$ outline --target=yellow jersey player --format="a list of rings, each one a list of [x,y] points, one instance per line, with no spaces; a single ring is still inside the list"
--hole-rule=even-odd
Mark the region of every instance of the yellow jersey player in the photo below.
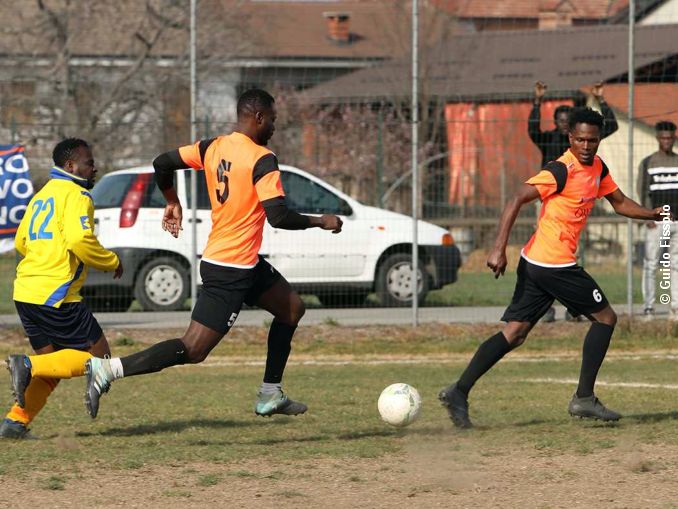
[[[94,233],[94,208],[90,192],[97,172],[91,149],[85,140],[69,138],[58,143],[53,150],[54,166],[50,173],[50,180],[30,201],[15,237],[15,247],[23,257],[17,267],[13,298],[24,329],[36,355],[11,355],[7,360],[16,401],[0,426],[0,438],[29,438],[28,426],[43,407],[60,379],[83,375],[86,361],[93,355],[102,356],[110,354],[109,346],[100,326],[83,301],[79,291],[85,281],[88,266],[103,271],[114,271],[114,277],[119,278],[124,270],[116,254],[102,247]]]

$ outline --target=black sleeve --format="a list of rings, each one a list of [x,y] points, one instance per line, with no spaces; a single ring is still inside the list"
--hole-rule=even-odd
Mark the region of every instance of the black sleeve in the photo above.
[[[542,146],[544,142],[544,137],[540,128],[540,123],[541,119],[540,112],[540,105],[534,103],[528,119],[528,134],[531,140],[542,150]]]
[[[612,109],[608,106],[606,102],[600,101],[599,103],[604,119],[603,127],[601,133],[601,138],[605,138],[609,136],[618,130],[618,124],[616,118]]]
[[[310,228],[310,217],[305,215],[300,214],[288,208],[283,197],[276,197],[262,202],[269,224],[275,228],[290,230],[300,230]]]
[[[562,192],[566,184],[567,180],[567,168],[565,164],[559,161],[552,161],[547,163],[544,169],[552,173],[556,181],[557,186],[556,190],[556,194]]]
[[[153,162],[153,166],[155,171],[155,177],[158,187],[162,190],[168,189],[174,186],[174,172],[179,169],[185,169],[190,167],[182,160],[178,149],[177,149],[164,153],[156,157]]]
[[[253,180],[253,184],[256,184],[262,178],[269,173],[279,170],[277,158],[272,152],[261,157],[256,163],[254,167],[252,176]]]
[[[209,139],[205,139],[200,141],[199,144],[199,150],[201,165],[202,163],[204,167],[204,158],[208,148],[216,138],[213,138]]]

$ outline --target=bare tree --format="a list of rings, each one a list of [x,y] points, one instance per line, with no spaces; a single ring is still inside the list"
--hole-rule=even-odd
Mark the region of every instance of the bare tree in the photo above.
[[[189,141],[190,119],[188,60],[189,48],[189,2],[182,0],[33,0],[27,0],[14,22],[0,29],[0,50],[13,56],[15,67],[4,66],[0,81],[9,84],[23,82],[32,83],[32,115],[19,126],[22,139],[33,140],[34,149],[43,144],[44,154],[56,139],[68,136],[78,136],[93,141],[101,167],[144,162],[159,150]],[[201,0],[198,4],[199,35],[198,40],[199,76],[208,86],[213,65],[242,50],[247,40],[243,37],[246,13],[240,10],[242,0]],[[0,11],[11,11],[13,2],[0,0]],[[9,94],[7,101],[24,99],[18,94]]]

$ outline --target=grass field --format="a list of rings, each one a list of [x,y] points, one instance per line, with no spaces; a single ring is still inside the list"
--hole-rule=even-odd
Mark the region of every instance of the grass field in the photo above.
[[[678,382],[676,372],[678,326],[663,322],[619,326],[600,376],[599,397],[626,416],[617,426],[571,419],[565,410],[578,376],[580,343],[587,327],[582,322],[539,325],[530,340],[482,379],[472,393],[471,412],[477,428],[468,432],[455,431],[436,399],[437,392],[456,378],[479,342],[494,331],[495,326],[425,325],[415,331],[407,327],[345,327],[328,325],[300,328],[286,376],[286,387],[292,396],[309,404],[309,414],[297,417],[256,418],[253,413],[254,394],[262,375],[266,332],[264,328],[236,328],[203,365],[174,368],[161,373],[118,381],[103,399],[99,419],[91,422],[82,405],[83,379],[64,381],[32,429],[42,440],[4,443],[0,453],[0,478],[6,495],[20,494],[25,505],[65,507],[75,499],[84,507],[253,507],[322,507],[331,502],[336,507],[594,507],[677,507],[678,441]],[[387,426],[377,417],[376,400],[383,386],[402,380],[418,388],[424,400],[421,419],[403,431]],[[136,351],[151,338],[175,335],[177,331],[106,331],[117,353]],[[25,348],[16,331],[5,330],[0,355]],[[8,378],[1,377],[0,390],[9,404]]]

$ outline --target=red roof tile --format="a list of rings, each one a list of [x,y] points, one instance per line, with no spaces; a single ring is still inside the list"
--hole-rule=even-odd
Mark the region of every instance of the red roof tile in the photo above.
[[[502,0],[434,0],[440,7],[462,18],[535,18],[539,16],[540,10],[551,10],[559,7],[567,11],[571,11],[574,19],[596,19],[603,20],[617,13],[628,6],[628,0]]]

